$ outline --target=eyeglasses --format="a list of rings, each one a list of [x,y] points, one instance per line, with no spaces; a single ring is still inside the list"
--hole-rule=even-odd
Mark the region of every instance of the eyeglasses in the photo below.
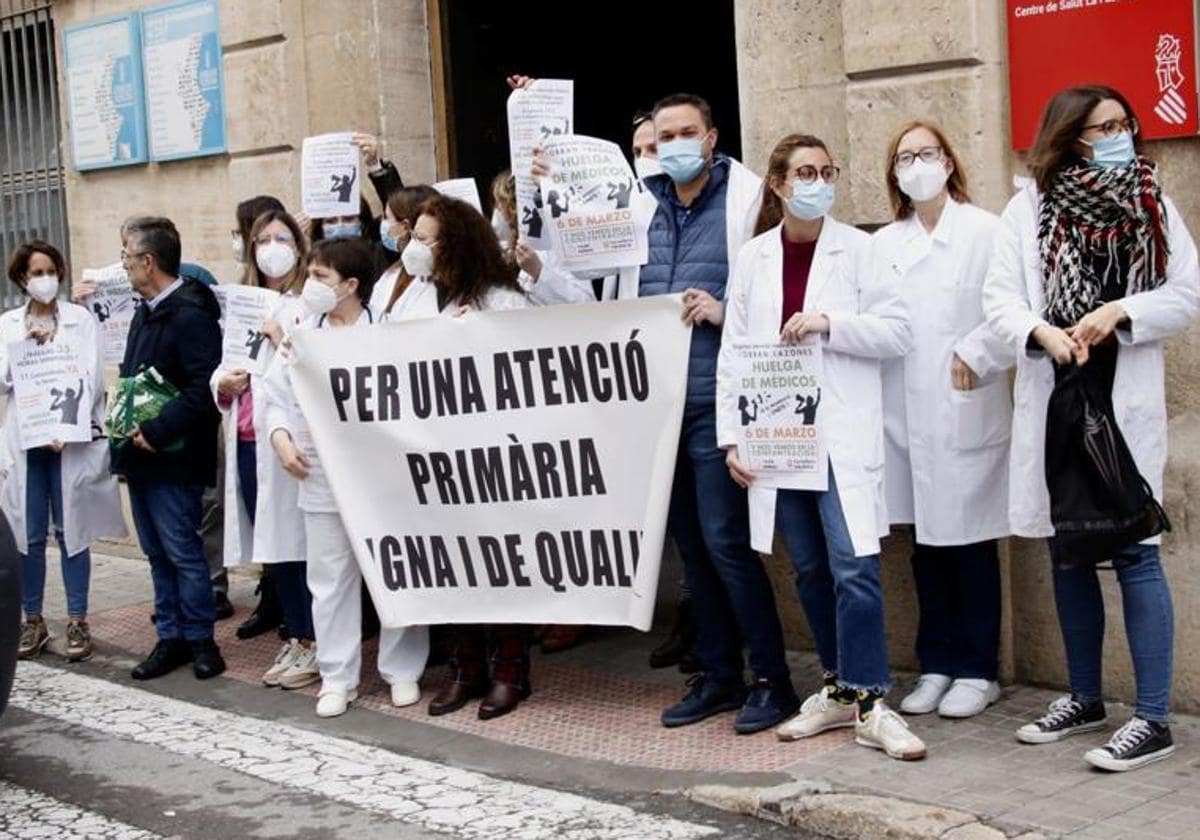
[[[130,259],[146,255],[149,252],[126,252],[123,248],[120,254],[120,261],[123,263],[128,262]]]
[[[897,153],[894,157],[894,164],[899,168],[907,168],[913,164],[918,158],[924,162],[929,163],[934,163],[943,159],[943,149],[939,146],[935,145],[922,147],[915,151],[906,151]]]
[[[1103,137],[1112,137],[1124,131],[1127,131],[1135,135],[1139,132],[1139,123],[1134,117],[1120,119],[1111,119],[1100,123],[1083,126],[1082,132],[1086,132],[1092,130],[1098,131]]]
[[[808,184],[816,181],[818,177],[828,183],[833,183],[837,181],[840,175],[840,168],[836,166],[825,166],[818,169],[810,165],[802,165],[796,171],[796,177],[799,182]]]

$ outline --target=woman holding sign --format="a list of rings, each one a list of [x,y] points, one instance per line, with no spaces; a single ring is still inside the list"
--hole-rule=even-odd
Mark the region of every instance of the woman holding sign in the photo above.
[[[8,264],[8,277],[30,300],[0,317],[0,390],[9,395],[0,456],[0,473],[4,478],[0,506],[10,522],[22,556],[22,601],[24,616],[18,653],[21,658],[36,657],[51,639],[42,614],[48,529],[53,522],[60,551],[68,611],[65,653],[72,662],[89,658],[93,647],[87,621],[91,542],[101,538],[125,538],[127,533],[120,506],[116,478],[110,474],[107,441],[101,436],[105,383],[99,329],[87,309],[58,299],[60,279],[66,276],[65,263],[57,248],[37,240],[17,247]],[[39,359],[48,357],[59,366],[62,377],[35,370]],[[33,427],[33,420],[48,421],[49,441]],[[27,384],[21,367],[32,373]]]
[[[884,390],[887,500],[891,523],[915,524],[915,546],[911,560],[921,612],[916,647],[922,673],[915,690],[901,701],[901,712],[959,718],[975,716],[999,699],[998,668],[1001,615],[1000,573],[997,540],[1009,534],[1007,510],[1007,464],[1012,410],[1006,370],[1015,362],[1015,352],[985,324],[982,306],[982,286],[990,261],[998,218],[968,202],[965,174],[950,144],[938,126],[912,121],[893,135],[886,158],[885,177],[895,221],[874,234],[876,272],[899,283],[912,319],[914,348],[906,357],[884,362]]]
[[[879,566],[880,536],[888,532],[883,483],[883,426],[879,361],[906,353],[912,344],[908,316],[893,280],[873,273],[869,235],[829,217],[839,170],[821,139],[796,133],[782,139],[771,153],[756,236],[741,249],[731,274],[717,375],[717,438],[734,481],[749,489],[752,543],[756,550],[769,554],[775,529],[780,531],[795,569],[797,587],[825,673],[823,688],[805,701],[798,715],[776,730],[781,740],[795,740],[837,727],[855,727],[857,742],[904,760],[924,758],[925,746],[882,701],[890,685]],[[789,364],[766,357],[749,370],[766,370],[765,378],[737,371],[740,347],[752,342],[763,355],[785,343],[819,347],[822,364],[796,378],[794,399],[764,401],[756,416],[785,407],[769,430],[779,439],[816,439],[813,473],[754,472],[739,406],[739,393],[754,402],[761,384],[774,387]]]
[[[211,377],[210,387],[224,420],[225,450],[225,524],[223,557],[227,566],[254,563],[270,566],[270,581],[279,599],[287,640],[262,678],[264,685],[295,689],[318,681],[311,603],[306,581],[303,517],[297,505],[298,486],[285,473],[270,448],[257,443],[267,439],[266,414],[261,404],[260,375],[224,360]],[[266,357],[269,352],[262,342],[277,348],[285,330],[299,324],[305,315],[299,296],[307,256],[305,242],[297,222],[283,210],[275,209],[262,213],[250,228],[245,285],[278,292],[269,317],[248,343],[258,343],[258,355]],[[225,329],[234,329],[229,312],[238,287],[227,287]],[[256,370],[267,371],[266,358],[255,360]]]
[[[485,218],[466,202],[438,195],[423,204],[411,239],[402,256],[406,271],[412,276],[431,278],[427,291],[402,314],[401,320],[427,317],[438,314],[456,318],[472,311],[489,311],[525,308],[527,300],[515,278],[515,269],[505,262],[496,234]],[[477,712],[480,719],[491,719],[508,713],[531,694],[528,628],[522,625],[456,626],[447,627],[444,640],[450,664],[449,679],[429,702],[428,714],[438,716],[455,712],[472,699],[483,697]]]
[[[1140,125],[1126,97],[1109,87],[1081,87],[1062,91],[1047,104],[1028,162],[1034,182],[1011,199],[1001,218],[996,247],[984,286],[984,305],[990,324],[1017,354],[1009,507],[1014,533],[1026,537],[1049,537],[1055,600],[1065,647],[1071,693],[1052,703],[1047,714],[1017,730],[1018,740],[1037,745],[1107,726],[1101,686],[1105,607],[1095,563],[1112,559],[1123,605],[1125,629],[1137,681],[1133,714],[1106,743],[1085,753],[1086,762],[1109,771],[1130,770],[1169,756],[1175,750],[1169,726],[1173,644],[1173,616],[1170,590],[1160,561],[1158,528],[1121,534],[1102,548],[1091,531],[1092,549],[1079,551],[1078,533],[1055,524],[1062,499],[1053,495],[1047,480],[1082,469],[1096,439],[1086,427],[1101,429],[1109,447],[1123,437],[1125,469],[1119,469],[1117,483],[1136,488],[1153,507],[1162,496],[1167,434],[1163,341],[1187,329],[1200,310],[1200,277],[1196,247],[1175,205],[1163,193],[1156,164],[1140,154]],[[1075,447],[1047,445],[1058,426],[1055,398],[1070,382],[1090,389],[1082,431],[1071,435]],[[1086,479],[1067,489],[1067,507],[1101,487],[1112,489],[1111,472],[1093,460]]]
[[[263,427],[284,471],[299,483],[297,505],[303,513],[307,582],[312,599],[312,623],[317,641],[316,660],[322,684],[316,709],[319,717],[334,717],[344,713],[357,696],[361,665],[361,574],[331,488],[317,456],[307,424],[294,395],[288,364],[280,353],[264,381],[266,421]],[[299,329],[336,329],[375,322],[368,303],[375,280],[374,261],[370,247],[359,238],[340,238],[315,242],[307,263],[308,275],[299,297],[308,313]],[[421,699],[417,682],[428,657],[428,632],[426,627],[384,628],[380,630],[378,664],[381,675],[389,683],[392,703],[397,706],[413,705]]]

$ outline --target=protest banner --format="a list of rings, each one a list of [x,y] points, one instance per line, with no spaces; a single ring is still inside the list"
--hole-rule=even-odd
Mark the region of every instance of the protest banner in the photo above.
[[[652,618],[685,391],[690,329],[680,321],[678,295],[641,300],[468,314],[457,319],[432,318],[403,324],[295,331],[291,380],[371,594],[385,626],[476,622],[581,623],[649,628]]]
[[[13,386],[13,402],[22,449],[30,449],[54,443],[87,442],[91,440],[91,418],[92,384],[79,363],[80,349],[75,343],[61,336],[41,344],[29,338],[11,343],[8,347],[9,362]]]
[[[255,375],[264,375],[272,353],[272,345],[262,331],[263,324],[269,317],[279,298],[279,293],[266,288],[238,285],[221,285],[213,289],[221,303],[223,323],[222,367],[228,370],[243,370]]]
[[[738,415],[739,459],[757,475],[756,481],[768,488],[824,491],[828,489],[828,461],[825,438],[819,418],[822,376],[822,346],[818,339],[797,344],[782,344],[775,342],[733,344],[729,359]]]
[[[562,256],[565,267],[572,271],[603,270],[628,266],[640,266],[647,261],[647,224],[639,222],[633,205],[642,188],[620,148],[614,143],[585,136],[566,135],[549,138],[544,145],[544,152],[551,174],[541,179],[541,192],[551,247]]]
[[[358,216],[360,212],[359,149],[353,142],[351,132],[337,132],[305,138],[302,145],[302,209],[313,220],[341,216]]]
[[[96,291],[83,302],[96,319],[102,338],[103,360],[106,365],[117,365],[123,361],[128,332],[140,298],[133,290],[126,272],[120,262],[98,269],[83,269],[82,280],[95,284]]]
[[[541,196],[531,174],[534,147],[545,144],[551,137],[570,134],[573,130],[573,80],[538,79],[529,88],[514,90],[507,100],[507,111],[511,170],[515,180],[519,240],[537,249],[546,249],[542,217]]]

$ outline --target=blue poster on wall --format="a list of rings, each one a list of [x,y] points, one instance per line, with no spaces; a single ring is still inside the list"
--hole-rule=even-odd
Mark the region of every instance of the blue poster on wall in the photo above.
[[[187,0],[144,10],[141,15],[150,158],[159,161],[216,154],[226,151],[225,106],[217,0]]]
[[[64,72],[67,94],[70,142],[73,165],[78,171],[143,163],[148,160],[140,40],[139,14],[132,13],[98,19],[68,26],[64,30]]]

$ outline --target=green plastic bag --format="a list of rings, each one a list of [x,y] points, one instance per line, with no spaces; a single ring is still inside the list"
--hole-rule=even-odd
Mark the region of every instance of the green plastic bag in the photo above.
[[[179,395],[179,390],[162,376],[154,367],[146,369],[131,377],[122,377],[117,379],[110,395],[106,418],[111,450],[116,450],[130,443],[133,433],[142,424],[159,416],[165,405]],[[160,451],[173,452],[181,450],[185,444],[181,439],[166,446]]]

